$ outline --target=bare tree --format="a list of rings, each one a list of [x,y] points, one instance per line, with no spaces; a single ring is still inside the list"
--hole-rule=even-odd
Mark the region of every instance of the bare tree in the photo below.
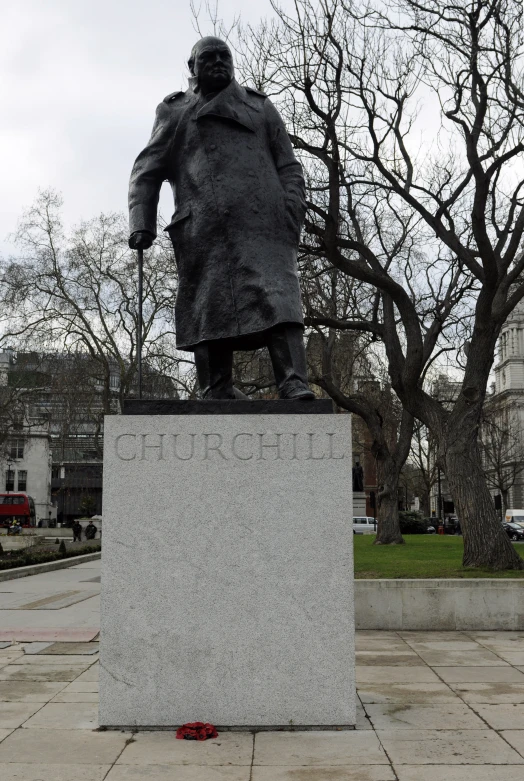
[[[418,477],[417,482],[419,495],[421,503],[421,511],[427,517],[431,514],[430,499],[433,487],[437,483],[438,475],[437,454],[436,443],[429,433],[426,426],[417,420],[415,423],[409,458],[410,462],[416,471]]]
[[[43,353],[69,353],[75,372],[84,371],[84,386],[96,384],[100,415],[109,414],[121,408],[124,398],[136,392],[138,307],[137,296],[137,270],[135,260],[127,245],[127,223],[122,215],[101,215],[66,233],[60,218],[61,198],[55,193],[47,191],[40,193],[35,203],[21,218],[15,238],[22,256],[2,262],[0,268],[0,297],[5,315],[0,318],[3,343],[24,343]],[[173,307],[176,294],[177,277],[172,249],[167,239],[161,239],[147,256],[145,266],[143,341],[145,388],[152,392],[159,376],[170,376],[174,385],[184,393],[189,393],[194,386],[191,361],[177,352],[175,347]]]
[[[400,529],[398,511],[398,480],[409,451],[413,422],[410,414],[402,411],[400,403],[382,374],[378,358],[372,355],[372,342],[367,334],[359,334],[354,331],[327,326],[328,322],[337,323],[337,313],[333,313],[333,302],[321,295],[321,301],[315,305],[305,272],[303,272],[306,313],[306,322],[315,327],[308,339],[308,361],[311,381],[331,397],[338,407],[359,416],[369,431],[370,453],[375,462],[378,490],[376,494],[377,526],[376,544],[400,544],[404,542]],[[330,274],[332,299],[340,291],[337,279],[340,274],[336,268]],[[315,275],[315,289],[319,286],[319,276]],[[323,317],[318,312],[322,310],[326,313]],[[337,303],[340,315],[340,297]]]
[[[464,566],[521,569],[524,564],[503,532],[495,514],[480,455],[478,428],[497,339],[505,319],[524,295],[522,238],[524,230],[524,177],[517,163],[524,150],[524,95],[522,89],[522,8],[519,0],[470,0],[447,7],[434,0],[386,0],[362,10],[343,0],[296,0],[292,15],[276,8],[277,22],[246,30],[240,42],[244,75],[279,99],[294,141],[308,172],[309,209],[305,232],[310,252],[321,255],[329,265],[381,293],[373,315],[345,324],[378,335],[385,345],[392,387],[407,411],[426,425],[436,443],[438,460],[445,472],[464,533]],[[462,361],[460,393],[449,409],[429,394],[428,371],[444,350]],[[423,126],[416,113],[424,100],[432,114]],[[456,340],[470,331],[466,352]]]

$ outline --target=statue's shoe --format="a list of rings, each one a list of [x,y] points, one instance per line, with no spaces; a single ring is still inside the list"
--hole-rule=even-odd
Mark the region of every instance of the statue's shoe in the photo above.
[[[314,400],[315,396],[314,392],[309,389],[307,385],[303,384],[297,384],[287,389],[283,389],[280,395],[280,399],[295,400]]]

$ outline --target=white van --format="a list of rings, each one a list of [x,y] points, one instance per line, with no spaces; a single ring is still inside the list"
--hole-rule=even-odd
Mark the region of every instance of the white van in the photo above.
[[[375,519],[373,517],[365,516],[359,516],[353,518],[353,529],[354,533],[360,533],[367,534],[376,533]]]
[[[509,522],[516,523],[524,523],[524,509],[506,509],[505,520],[508,524]]]

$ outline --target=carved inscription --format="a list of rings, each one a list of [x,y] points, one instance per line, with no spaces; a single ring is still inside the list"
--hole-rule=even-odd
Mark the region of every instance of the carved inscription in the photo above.
[[[124,433],[117,436],[114,442],[116,456],[122,461],[189,461],[193,460],[206,461],[243,461],[292,460],[307,461],[338,460],[346,457],[344,439],[341,434],[312,432],[308,433],[277,432],[240,432],[227,437],[218,432],[194,433],[152,433],[147,432],[139,434]]]

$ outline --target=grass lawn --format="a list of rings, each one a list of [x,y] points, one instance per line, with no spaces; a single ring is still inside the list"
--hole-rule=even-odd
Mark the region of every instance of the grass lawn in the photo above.
[[[463,546],[462,537],[433,535],[404,535],[406,545],[373,545],[374,535],[354,535],[355,577],[361,579],[394,578],[524,578],[524,571],[503,571],[494,573],[483,569],[463,569],[461,565]],[[524,558],[524,544],[514,545],[519,554]]]

